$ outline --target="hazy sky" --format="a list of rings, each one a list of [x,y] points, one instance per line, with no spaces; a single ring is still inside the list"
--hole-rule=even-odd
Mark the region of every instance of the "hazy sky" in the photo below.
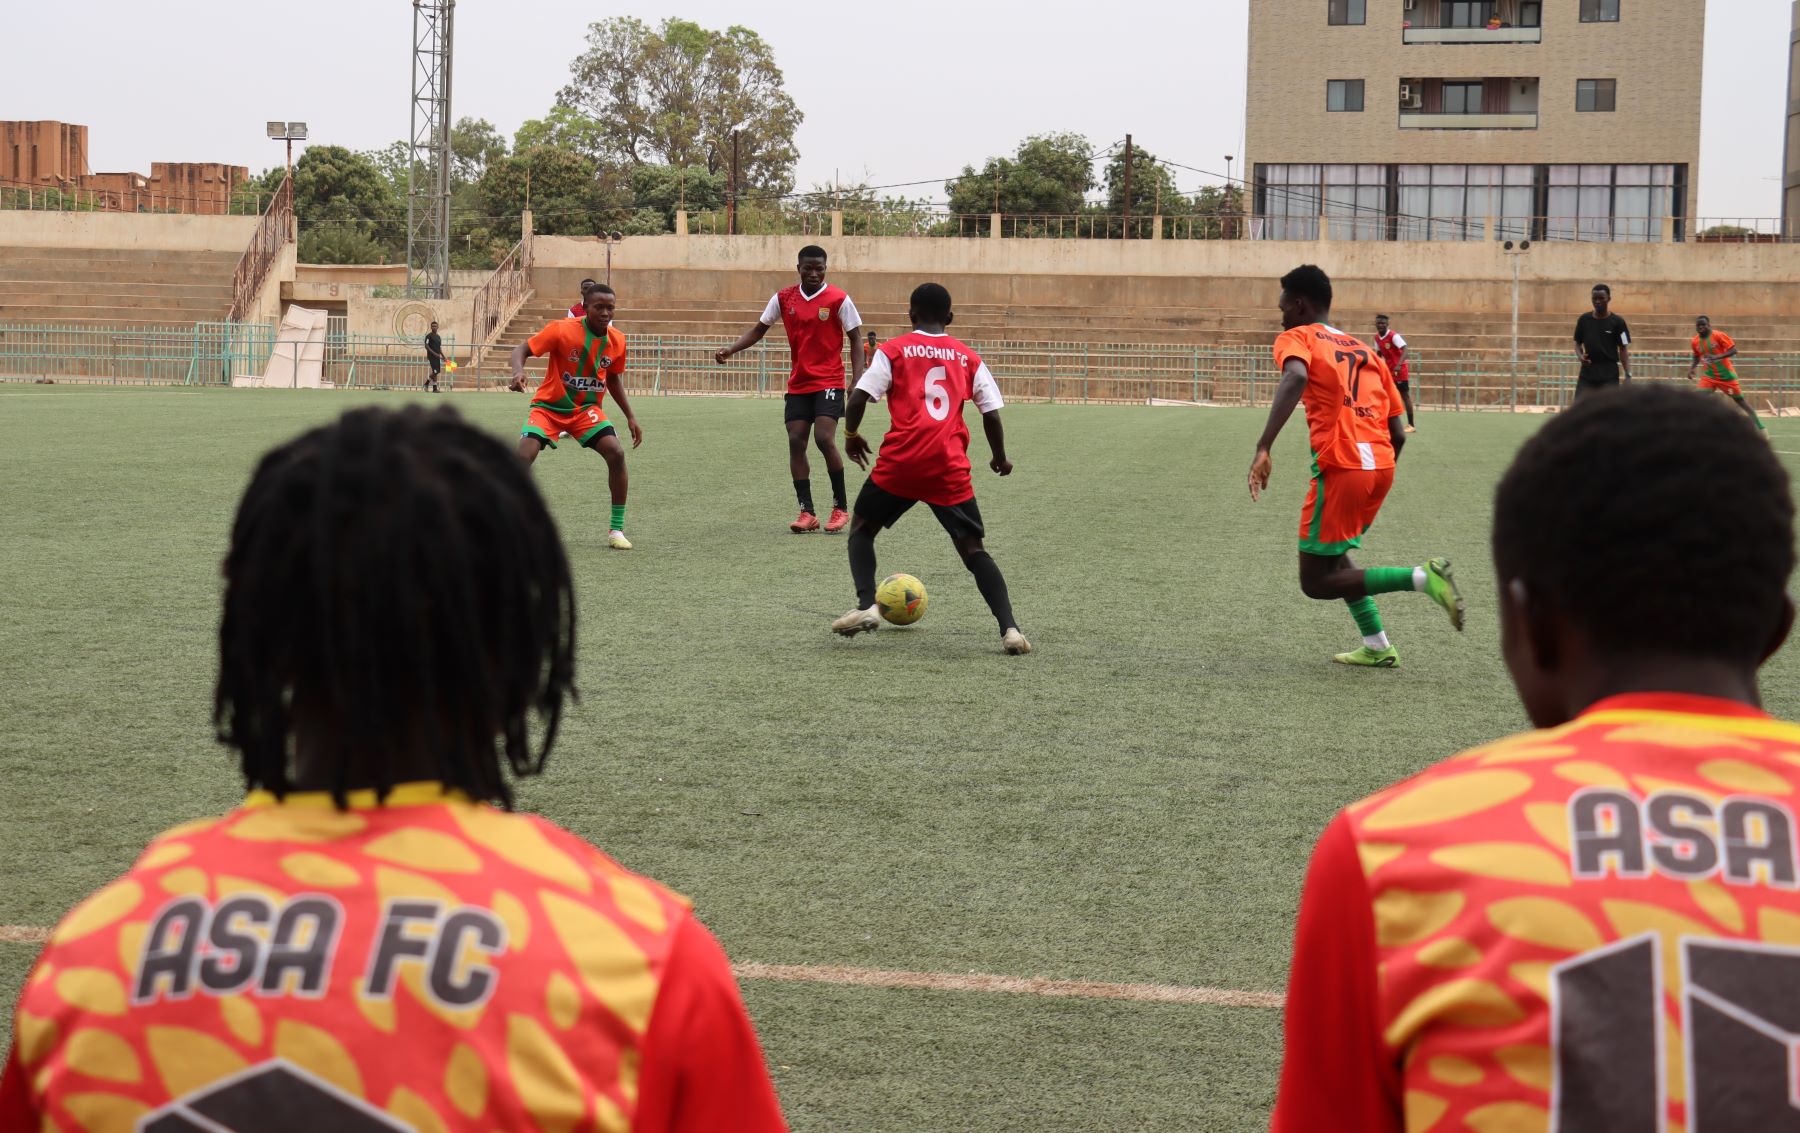
[[[625,11],[651,22],[676,14],[715,27],[743,20],[770,42],[805,119],[799,133],[798,187],[866,176],[875,184],[945,179],[1036,132],[1074,129],[1103,149],[1129,132],[1160,156],[1202,169],[1223,171],[1223,155],[1242,152],[1246,0],[1142,0],[1135,4],[972,0],[918,8],[900,4],[746,4],[709,0],[640,0],[626,8],[569,0],[461,0],[456,9],[453,115],[487,118],[508,134],[549,107],[592,21]],[[281,145],[263,137],[268,118],[306,120],[314,141],[371,150],[407,135],[412,6],[404,0],[314,0],[299,7],[247,0],[95,0],[62,4],[0,0],[10,50],[0,74],[0,118],[68,120],[89,125],[93,171],[148,170],[151,160],[223,161],[261,169],[281,162]],[[1708,0],[1700,211],[1703,217],[1778,216],[1790,0]],[[1184,191],[1206,182],[1200,174],[1177,171]],[[941,197],[941,184],[910,191]]]

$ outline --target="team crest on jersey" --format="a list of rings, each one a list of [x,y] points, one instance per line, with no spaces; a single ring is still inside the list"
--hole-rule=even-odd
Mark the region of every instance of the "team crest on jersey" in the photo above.
[[[820,308],[819,317],[820,321],[827,321],[831,315],[830,307]]]

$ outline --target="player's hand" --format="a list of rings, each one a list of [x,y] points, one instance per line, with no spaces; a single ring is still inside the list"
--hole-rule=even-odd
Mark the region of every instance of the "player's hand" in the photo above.
[[[638,422],[634,417],[629,417],[627,421],[628,430],[631,436],[633,449],[639,448],[643,440],[643,431]]]
[[[714,358],[716,363],[723,366],[731,356],[731,352],[730,348],[722,348],[714,353]]]
[[[872,452],[866,439],[858,434],[845,438],[845,454],[861,469],[866,470],[868,466],[867,461]]]
[[[1002,477],[1010,475],[1013,470],[1013,463],[1005,458],[997,456],[990,460],[990,468]]]
[[[1259,500],[1261,494],[1267,487],[1272,474],[1272,459],[1269,450],[1258,448],[1249,469],[1248,478],[1248,485],[1250,496],[1253,502]]]
[[[513,392],[523,392],[526,378],[526,376],[522,371],[513,373],[512,379],[507,388]]]

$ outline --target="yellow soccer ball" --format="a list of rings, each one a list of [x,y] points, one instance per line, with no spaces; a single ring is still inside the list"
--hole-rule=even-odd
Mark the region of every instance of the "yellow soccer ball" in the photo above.
[[[924,585],[914,576],[907,574],[892,574],[877,585],[876,602],[880,614],[887,621],[896,625],[908,625],[918,622],[927,610],[928,598]]]

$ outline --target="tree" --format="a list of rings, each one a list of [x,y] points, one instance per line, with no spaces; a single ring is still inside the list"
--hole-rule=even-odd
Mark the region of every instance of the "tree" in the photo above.
[[[453,184],[471,184],[479,181],[488,164],[506,156],[508,151],[507,141],[494,125],[486,120],[463,117],[452,126],[450,141]]]
[[[627,203],[602,188],[592,162],[576,152],[540,146],[489,163],[479,185],[479,196],[486,214],[495,217],[517,216],[530,202],[536,232],[551,235],[589,235],[601,230],[608,213],[617,213]]]
[[[384,255],[393,260],[403,259],[405,246],[404,205],[396,196],[390,181],[368,158],[335,144],[309,147],[294,166],[294,206],[301,234],[300,258],[312,263],[376,262]]]
[[[1132,191],[1129,207],[1124,199],[1125,152],[1122,148],[1109,162],[1103,174],[1103,181],[1106,191],[1106,211],[1111,215],[1151,216],[1160,213],[1165,215],[1187,212],[1187,202],[1181,195],[1175,180],[1167,167],[1161,164],[1151,152],[1135,147],[1132,156]]]
[[[541,147],[569,150],[599,164],[607,152],[601,124],[572,108],[558,105],[552,108],[543,119],[526,120],[515,134],[513,149],[515,153]]]
[[[410,161],[410,146],[405,140],[397,140],[378,150],[359,151],[359,156],[369,161],[387,180],[396,199],[404,201],[409,192],[408,168]]]
[[[786,193],[791,189],[798,153],[793,138],[803,116],[787,92],[771,48],[752,30],[736,25],[719,32],[673,17],[654,28],[632,17],[616,17],[590,25],[587,49],[571,63],[571,82],[558,93],[558,104],[599,125],[599,149],[591,155],[610,165],[662,164],[679,167],[703,167],[714,174],[729,167],[733,126],[739,125],[743,183],[765,192]]]
[[[702,212],[724,208],[728,176],[725,172],[710,172],[703,166],[680,168],[662,165],[645,164],[633,168],[628,175],[629,188],[635,207],[659,211],[665,219],[665,227],[660,231],[672,231],[676,209],[684,207],[691,212]]]
[[[1030,136],[1020,144],[1014,156],[990,158],[980,171],[966,165],[961,176],[945,185],[952,213],[984,215],[994,211],[1012,214],[1072,214],[1082,212],[1085,194],[1093,185],[1093,151],[1086,139],[1072,132]]]

